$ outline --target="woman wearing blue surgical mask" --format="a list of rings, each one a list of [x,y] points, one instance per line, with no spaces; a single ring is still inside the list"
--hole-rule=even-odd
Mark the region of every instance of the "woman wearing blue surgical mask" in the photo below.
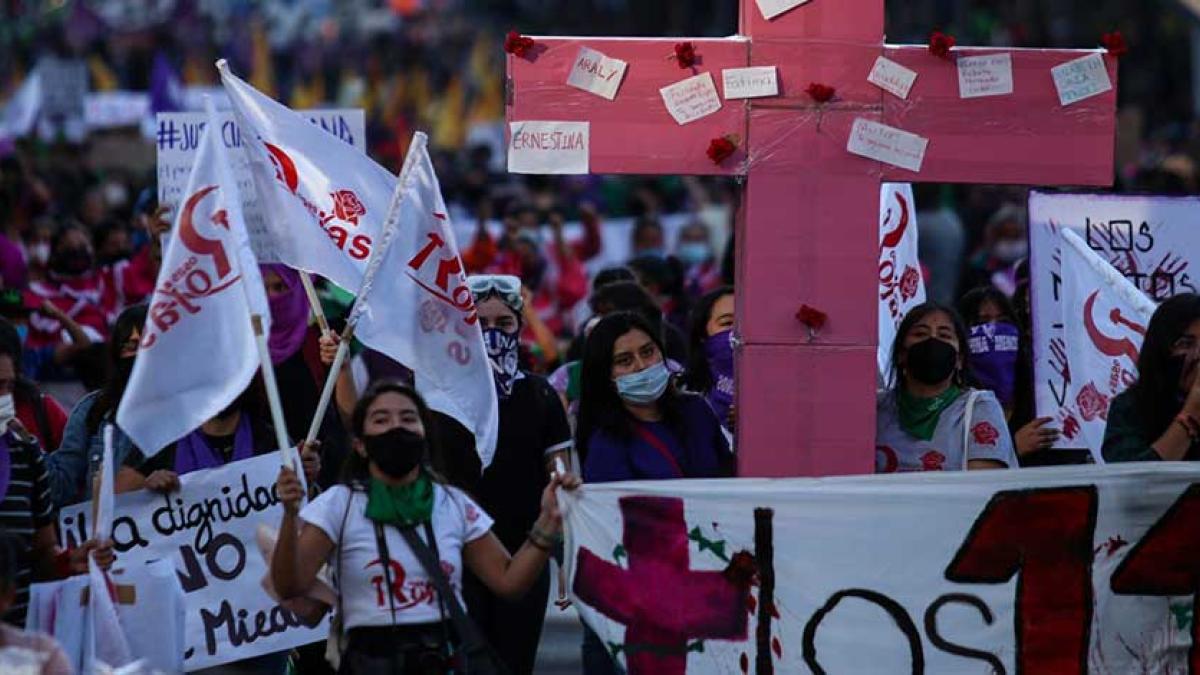
[[[521,549],[540,514],[542,495],[559,460],[565,463],[572,445],[571,430],[558,394],[544,377],[521,370],[519,354],[520,334],[525,322],[526,298],[519,278],[505,275],[481,275],[468,277],[494,378],[498,400],[499,422],[497,444],[492,462],[484,471],[473,493],[485,511],[495,519],[493,531],[512,556]],[[472,575],[467,575],[464,586],[469,612],[512,673],[532,673],[544,618],[550,583],[548,570],[543,570],[529,592],[518,600],[499,597]]]
[[[677,391],[666,366],[661,340],[648,323],[633,313],[618,313],[606,317],[593,329],[585,347],[577,438],[585,481],[594,482],[646,479],[708,478],[729,475],[733,467],[729,445],[714,412],[702,397]]]

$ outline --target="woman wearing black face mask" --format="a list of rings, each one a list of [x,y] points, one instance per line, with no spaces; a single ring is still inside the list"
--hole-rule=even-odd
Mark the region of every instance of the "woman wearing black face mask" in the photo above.
[[[284,467],[276,486],[285,511],[271,565],[271,581],[283,599],[301,598],[316,585],[318,570],[329,560],[336,576],[339,623],[334,623],[341,652],[341,672],[394,674],[445,673],[464,624],[451,621],[452,603],[461,604],[461,582],[464,565],[496,594],[512,598],[523,595],[541,574],[561,531],[561,519],[554,491],[559,485],[573,490],[579,479],[556,475],[542,494],[541,512],[522,547],[512,557],[491,530],[492,519],[462,491],[444,484],[428,467],[437,446],[425,433],[432,428],[429,412],[420,396],[408,387],[387,381],[373,384],[357,402],[353,415],[354,447],[345,468],[342,484],[329,489],[301,510],[302,488],[293,470]],[[438,561],[455,597],[441,597],[420,556],[426,553]],[[464,645],[457,657],[469,660],[459,672],[472,672],[471,658],[480,654]],[[414,535],[424,543],[414,549],[408,543]]]
[[[114,467],[120,467],[131,461],[140,461],[140,453],[136,452],[132,441],[115,424],[116,411],[130,376],[147,314],[146,305],[135,305],[124,310],[118,317],[108,344],[109,375],[103,388],[87,395],[78,402],[68,417],[60,447],[46,457],[46,467],[50,477],[53,501],[60,507],[90,498],[91,477],[99,468],[103,451],[103,426],[113,424]]]
[[[1017,463],[1001,406],[992,392],[969,389],[966,385],[965,360],[969,350],[965,327],[954,310],[934,303],[927,303],[911,309],[899,327],[892,352],[897,384],[895,389],[880,393],[877,408],[877,472],[1014,468]]]
[[[1105,460],[1111,462],[1173,460],[1200,460],[1200,294],[1182,294],[1163,302],[1152,316],[1138,360],[1138,380],[1126,391],[1117,396],[1111,403],[1102,451]]]

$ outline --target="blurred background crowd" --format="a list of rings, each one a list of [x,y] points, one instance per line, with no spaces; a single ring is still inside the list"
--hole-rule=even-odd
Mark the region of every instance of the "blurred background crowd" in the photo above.
[[[633,270],[668,316],[684,317],[693,298],[733,278],[731,223],[738,192],[733,180],[679,176],[521,177],[504,172],[504,33],[513,28],[531,34],[718,36],[736,32],[737,0],[644,3],[631,0],[120,0],[61,1],[3,0],[0,4],[0,102],[12,106],[29,74],[47,59],[84,65],[90,92],[149,92],[148,113],[197,108],[198,94],[218,85],[213,60],[223,56],[256,87],[295,108],[360,107],[366,111],[369,154],[396,171],[413,129],[429,131],[441,180],[472,270],[516,272],[530,285],[539,314],[558,340],[534,366],[544,371],[565,358],[569,342],[589,315],[589,284],[599,270],[640,258]],[[80,303],[98,303],[94,317],[73,316],[98,341],[121,308],[149,291],[154,268],[146,230],[155,216],[153,126],[43,124],[21,139],[0,138],[0,259],[7,315],[44,309],[29,289],[69,314]],[[1191,194],[1197,188],[1197,96],[1193,86],[1200,3],[1147,0],[1140,2],[1064,0],[915,0],[887,5],[888,41],[923,43],[934,28],[955,34],[961,44],[1092,48],[1105,31],[1122,30],[1132,50],[1123,59],[1120,92],[1117,189]],[[922,253],[931,299],[949,303],[1025,257],[1025,189],[1013,187],[922,185],[917,190]],[[85,287],[95,297],[66,293],[61,280],[83,270],[102,279]],[[36,373],[46,379],[88,377],[85,363],[78,371],[69,365]],[[44,344],[71,343],[69,332],[42,335]]]

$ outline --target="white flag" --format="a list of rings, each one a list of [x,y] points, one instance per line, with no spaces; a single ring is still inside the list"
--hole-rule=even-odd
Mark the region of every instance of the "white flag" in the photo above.
[[[891,349],[900,323],[911,308],[925,302],[926,293],[918,255],[918,236],[915,205],[911,184],[886,183],[881,186],[879,231],[880,247],[878,272],[879,314],[879,337],[877,358],[881,382],[890,385],[891,371]]]
[[[33,130],[41,108],[42,98],[42,83],[40,73],[36,70],[30,73],[0,112],[0,140],[8,138],[13,139],[26,136]]]
[[[396,177],[357,149],[314,126],[309,120],[266,96],[228,71],[225,61],[219,61],[218,68],[243,134],[243,144],[265,214],[271,214],[265,225],[281,261],[292,267],[321,275],[350,292],[357,293],[372,251],[380,237],[390,198],[396,186]]]
[[[401,178],[404,183],[397,222],[387,230],[380,248],[379,259],[371,262],[385,273],[367,273],[370,280],[361,291],[355,310],[357,317],[356,336],[365,344],[386,354],[413,370],[416,386],[432,408],[453,417],[475,434],[477,451],[485,468],[490,464],[494,452],[498,425],[498,403],[493,378],[471,292],[468,287],[452,227],[423,134],[417,133],[411,146]]]
[[[264,332],[269,333],[270,314],[260,274],[250,246],[241,211],[241,201],[210,104],[210,115],[158,277],[135,365],[117,413],[117,423],[147,457],[196,428],[227,406],[247,387],[260,364],[250,316],[261,315]]]
[[[1061,231],[1063,327],[1068,361],[1071,365],[1064,409],[1059,420],[1064,437],[1060,444],[1064,447],[1088,447],[1098,463],[1103,463],[1101,451],[1111,400],[1136,380],[1138,358],[1155,305],[1124,276],[1087,246],[1080,236],[1067,228]]]

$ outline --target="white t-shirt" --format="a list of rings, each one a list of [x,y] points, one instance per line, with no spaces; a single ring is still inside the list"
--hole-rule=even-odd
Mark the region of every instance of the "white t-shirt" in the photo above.
[[[337,575],[340,555],[341,577],[337,583],[344,611],[343,624],[344,628],[439,622],[443,618],[434,585],[396,527],[384,526],[388,555],[391,562],[392,597],[391,606],[385,591],[387,587],[379,553],[374,525],[365,515],[368,494],[339,485],[327,490],[302,509],[299,515],[303,521],[321,529],[336,545],[328,564]],[[462,603],[462,547],[488,534],[494,522],[477,504],[457,488],[435,484],[432,522],[442,567]],[[427,530],[422,526],[416,530],[424,541]],[[396,610],[394,623],[391,612],[392,606]],[[347,512],[347,499],[353,499]],[[343,516],[346,529],[342,533]]]
[[[1017,460],[1002,408],[992,391],[978,391],[970,421],[969,447],[964,449],[964,429],[966,402],[972,390],[965,389],[941,414],[932,438],[927,441],[911,436],[900,426],[896,391],[892,390],[880,392],[877,401],[876,473],[962,470],[964,466],[963,453],[971,460],[979,459],[996,460],[1011,468],[1017,468]]]

